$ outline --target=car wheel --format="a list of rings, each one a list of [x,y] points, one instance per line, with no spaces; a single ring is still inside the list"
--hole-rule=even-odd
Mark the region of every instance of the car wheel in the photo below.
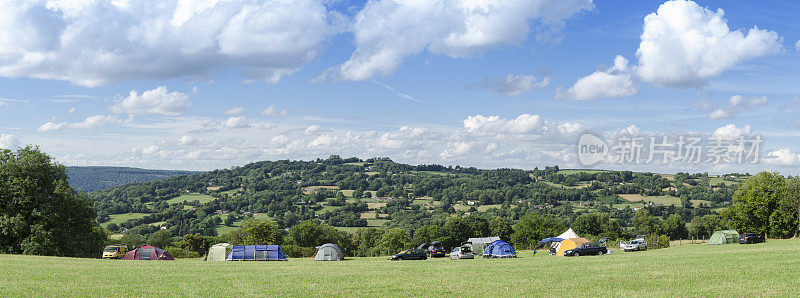
[[[602,256],[604,253],[601,251],[599,251],[598,254],[598,256]]]
[[[576,251],[573,255],[574,256],[576,256],[577,257],[581,255],[577,252]]]

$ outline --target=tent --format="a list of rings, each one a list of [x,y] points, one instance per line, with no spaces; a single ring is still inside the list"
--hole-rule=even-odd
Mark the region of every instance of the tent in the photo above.
[[[486,237],[482,238],[469,238],[466,242],[472,244],[472,248],[475,253],[479,255],[483,253],[486,247],[495,241],[501,240],[500,237]]]
[[[207,254],[206,261],[225,261],[227,255],[232,249],[234,245],[227,243],[219,243],[212,246],[209,250]]]
[[[552,251],[551,252],[556,250],[558,245],[560,245],[560,242],[564,240],[563,238],[553,237],[549,237],[551,238],[546,238],[541,240],[534,249],[533,254],[535,255],[537,251],[537,249],[547,246],[547,248]]]
[[[556,238],[566,239],[575,238],[580,238],[570,227],[569,229],[560,235],[555,237]]]
[[[270,260],[275,261],[287,261],[286,257],[284,253],[278,245],[249,245],[245,246],[234,246],[231,251],[227,256],[226,261],[266,261]]]
[[[123,258],[123,260],[174,260],[170,253],[162,249],[149,245],[145,245],[129,252],[127,252]]]
[[[321,246],[317,247],[317,252],[314,258],[315,261],[340,261],[344,259],[344,256],[341,249],[336,244],[328,243]]]
[[[516,253],[513,247],[509,244],[501,240],[497,240],[486,246],[483,255],[484,258],[516,258]]]
[[[737,243],[739,236],[738,232],[734,230],[719,230],[714,232],[706,244],[713,245],[717,245],[733,243]]]
[[[559,247],[558,245],[556,256],[564,256],[564,252],[571,249],[578,247],[581,244],[585,243],[589,243],[590,241],[584,238],[571,238],[569,239],[565,239],[561,241]]]

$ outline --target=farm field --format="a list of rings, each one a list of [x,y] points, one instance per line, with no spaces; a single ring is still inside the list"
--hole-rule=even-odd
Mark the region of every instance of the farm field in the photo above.
[[[166,201],[169,205],[174,204],[182,202],[189,202],[197,200],[201,203],[199,204],[204,204],[211,201],[215,199],[214,197],[208,195],[195,193],[189,193],[191,194],[186,194],[170,199]]]
[[[110,219],[110,220],[101,224],[100,225],[105,228],[105,226],[106,228],[109,224],[114,223],[118,225],[128,220],[141,218],[146,216],[150,214],[146,213],[126,213],[124,214],[117,214],[109,215]]]
[[[750,245],[692,245],[631,253],[614,252],[608,255],[571,258],[555,257],[539,254],[532,256],[530,251],[520,252],[520,258],[488,260],[484,259],[466,260],[430,259],[426,261],[387,261],[385,257],[367,258],[351,258],[342,262],[315,262],[310,259],[291,259],[285,262],[204,262],[198,259],[171,261],[121,261],[12,255],[0,255],[0,293],[4,296],[108,296],[112,295],[199,296],[230,295],[265,296],[420,296],[424,295],[471,296],[483,294],[495,296],[552,296],[552,289],[568,289],[572,293],[589,293],[593,296],[706,296],[734,295],[739,296],[800,296],[800,259],[795,257],[800,253],[800,239],[786,240],[771,240],[764,244]],[[464,272],[468,281],[453,282],[448,277],[454,272]],[[443,278],[411,278],[437,275]]]

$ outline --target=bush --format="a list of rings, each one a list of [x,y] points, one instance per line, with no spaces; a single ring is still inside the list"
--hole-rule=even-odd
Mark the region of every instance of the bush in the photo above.
[[[649,235],[646,240],[648,245],[647,244],[647,249],[653,249],[668,248],[670,244],[669,242],[670,240],[669,236],[665,235]]]
[[[316,249],[313,247],[302,247],[291,244],[281,246],[281,247],[286,256],[292,258],[304,258],[313,257],[316,253]]]
[[[196,252],[186,249],[174,246],[169,246],[163,249],[168,252],[175,258],[199,258],[201,255]]]

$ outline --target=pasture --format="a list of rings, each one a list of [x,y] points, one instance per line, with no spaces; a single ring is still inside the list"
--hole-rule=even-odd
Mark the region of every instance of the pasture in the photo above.
[[[770,240],[766,244],[746,245],[691,245],[642,252],[622,253],[616,248],[612,254],[571,258],[548,256],[542,253],[532,256],[530,251],[519,252],[518,259],[466,260],[430,259],[426,261],[387,261],[386,257],[353,258],[340,262],[315,262],[310,259],[292,259],[282,262],[204,262],[198,259],[171,261],[126,261],[9,255],[0,255],[0,296],[206,296],[238,295],[257,296],[531,296],[569,295],[614,296],[800,296],[800,258],[800,239]]]

